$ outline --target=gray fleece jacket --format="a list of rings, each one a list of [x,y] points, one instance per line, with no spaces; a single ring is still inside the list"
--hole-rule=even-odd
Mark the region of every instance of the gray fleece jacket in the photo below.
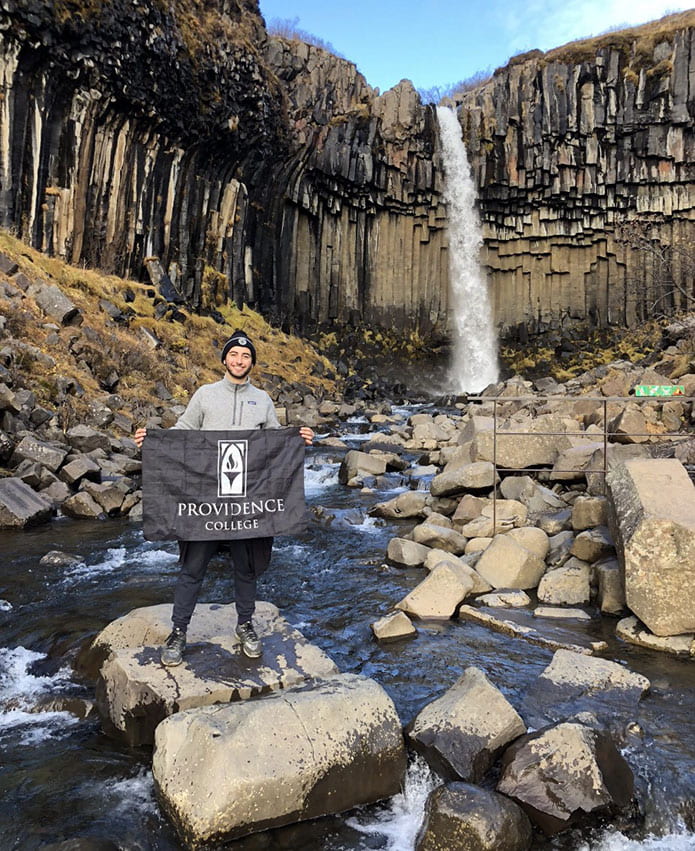
[[[248,380],[243,384],[234,384],[225,377],[219,381],[201,386],[192,396],[186,409],[173,427],[177,429],[216,430],[248,430],[281,427],[276,415],[272,400],[266,392],[252,385]]]

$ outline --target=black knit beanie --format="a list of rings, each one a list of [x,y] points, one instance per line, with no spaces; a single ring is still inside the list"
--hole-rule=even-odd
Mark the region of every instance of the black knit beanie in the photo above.
[[[256,365],[256,351],[253,344],[243,330],[237,329],[225,343],[222,350],[221,357],[221,361],[224,363],[227,354],[232,347],[240,347],[249,349],[252,359],[252,364]]]

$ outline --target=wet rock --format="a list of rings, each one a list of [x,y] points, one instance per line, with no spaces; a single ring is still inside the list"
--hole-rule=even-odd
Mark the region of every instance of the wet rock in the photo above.
[[[453,616],[458,606],[472,590],[474,581],[467,566],[459,566],[449,563],[441,563],[431,570],[427,577],[399,602],[395,607],[417,618],[449,618]]]
[[[435,770],[446,778],[478,781],[486,774],[498,752],[509,743],[527,731],[523,720],[504,696],[479,669],[470,666],[454,685],[441,697],[426,706],[406,729],[407,737],[417,751],[421,753]]]
[[[96,638],[82,664],[90,671],[103,659],[97,684],[97,705],[107,733],[132,745],[152,744],[155,727],[166,717],[183,709],[245,699],[271,690],[287,688],[308,678],[330,676],[337,672],[336,666],[320,649],[310,644],[280,616],[276,607],[269,603],[257,603],[254,623],[263,643],[263,656],[252,664],[241,654],[236,636],[236,614],[234,605],[198,604],[188,630],[188,644],[183,664],[171,669],[160,665],[159,650],[171,629],[171,605],[159,605],[134,610],[106,627]]]
[[[53,504],[40,495],[36,494],[29,486],[19,479],[12,477],[0,479],[0,528],[19,528],[44,522],[50,519],[53,509]]]
[[[529,589],[537,586],[546,569],[544,561],[540,557],[512,538],[508,534],[497,536],[483,552],[476,566],[477,572],[495,589]]]
[[[380,641],[391,641],[416,635],[417,630],[403,610],[389,614],[371,624],[371,626],[374,636]]]
[[[397,564],[408,566],[419,566],[423,564],[430,551],[429,547],[404,538],[394,538],[389,541],[387,552],[387,556],[389,560]]]
[[[116,483],[97,483],[86,481],[83,485],[83,490],[88,493],[107,515],[114,516],[119,513],[125,496],[124,490]]]
[[[61,509],[64,515],[79,519],[97,519],[105,516],[105,512],[101,505],[94,500],[90,494],[85,491],[81,491],[66,499],[61,505]]]
[[[469,561],[444,550],[435,548],[430,550],[424,563],[424,567],[428,570],[431,571],[442,563],[451,565],[457,573],[462,572],[468,575],[472,579],[473,583],[470,594],[478,594],[491,590],[491,586],[480,576]]]
[[[518,590],[513,591],[499,591],[495,593],[485,594],[477,598],[477,602],[482,605],[492,607],[513,608],[524,607],[530,605],[531,601],[529,596],[524,591]]]
[[[695,657],[695,633],[688,633],[675,636],[658,636],[649,631],[635,616],[630,616],[619,621],[616,627],[616,635],[623,640],[635,645],[679,656]]]
[[[219,843],[257,831],[338,812],[386,798],[399,791],[407,765],[399,718],[390,698],[375,681],[353,675],[337,675],[310,686],[296,687],[253,701],[184,711],[166,719],[156,731],[153,776],[162,804],[187,844]]]
[[[526,851],[531,847],[532,833],[530,822],[524,812],[507,797],[463,782],[450,782],[439,787],[430,793],[426,803],[424,820],[416,840],[415,851]]]
[[[597,815],[628,806],[631,799],[634,783],[631,769],[607,733],[576,723],[567,722],[524,736],[508,748],[502,759],[502,775],[496,789],[519,803],[531,820],[548,835],[559,833],[589,814]]]
[[[81,562],[81,560],[78,556],[58,550],[48,551],[40,560],[39,564],[43,566],[62,567],[72,566]]]
[[[575,608],[543,605],[544,606],[537,606],[533,613],[533,617],[553,619],[570,619],[586,621],[591,620],[591,616],[584,610]]]
[[[541,578],[537,592],[539,601],[555,605],[584,605],[590,601],[591,591],[590,585],[591,569],[589,564],[576,558],[571,558],[564,565],[549,571]]]
[[[73,493],[67,484],[61,481],[56,481],[40,491],[40,495],[51,503],[54,509],[59,507]]]
[[[386,470],[386,460],[381,456],[354,450],[350,450],[345,456],[339,468],[339,480],[341,484],[347,484],[352,480],[364,476],[374,476],[383,474]]]
[[[429,503],[429,495],[423,492],[410,491],[400,494],[392,499],[382,503],[378,503],[369,511],[370,515],[395,519],[400,518],[404,519],[425,516],[425,510]]]
[[[522,703],[522,712],[529,723],[537,727],[566,718],[581,711],[590,711],[604,717],[612,723],[624,715],[633,712],[639,700],[651,687],[648,679],[613,661],[592,657],[565,649],[558,649],[549,665],[529,688]]]
[[[616,537],[618,556],[624,569],[625,590],[628,607],[656,635],[664,636],[695,632],[695,608],[692,603],[695,596],[695,487],[681,463],[675,459],[634,459],[614,468],[608,477],[609,497],[611,502],[610,525]]]
[[[626,603],[623,576],[617,558],[601,560],[594,565],[594,569],[598,583],[598,591],[597,602],[602,613],[607,614],[619,614],[626,608]]]
[[[600,559],[613,555],[615,551],[614,546],[613,539],[608,528],[604,526],[586,530],[580,533],[576,536],[571,548],[571,553],[579,559],[590,563],[594,563]]]

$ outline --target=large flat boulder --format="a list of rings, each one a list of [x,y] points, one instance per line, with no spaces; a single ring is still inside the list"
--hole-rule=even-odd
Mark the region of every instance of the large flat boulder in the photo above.
[[[625,595],[628,607],[655,635],[663,636],[695,632],[695,487],[682,464],[675,459],[633,459],[614,467],[607,476],[610,503],[609,523],[624,574]]]
[[[425,707],[407,728],[407,735],[416,750],[420,751],[434,769],[448,779],[459,779],[475,782],[480,781],[490,767],[497,753],[510,742],[527,731],[524,721],[497,687],[493,685],[482,671],[471,666],[445,694]]]
[[[162,605],[135,610],[107,627],[95,640],[92,651],[92,660],[106,657],[97,680],[97,704],[106,732],[132,745],[152,744],[156,726],[167,717],[182,710],[211,704],[242,700],[275,690],[285,689],[311,679],[331,676],[338,672],[335,664],[323,651],[308,642],[280,616],[276,607],[264,601],[257,604],[254,623],[263,643],[263,656],[251,661],[241,654],[238,640],[235,636],[236,614],[234,605],[198,604],[188,631],[188,644],[182,665],[167,668],[161,664],[159,648],[170,631],[171,605]]]
[[[355,675],[339,675],[317,684],[274,693],[256,701],[199,708],[168,717],[157,729],[152,770],[159,797],[187,846],[222,842],[262,830],[338,812],[389,797],[400,790],[407,764],[400,721],[390,697],[375,681]]]

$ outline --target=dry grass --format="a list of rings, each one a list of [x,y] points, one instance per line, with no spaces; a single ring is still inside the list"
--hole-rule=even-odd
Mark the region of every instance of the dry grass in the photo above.
[[[227,302],[216,307],[226,322],[222,326],[210,318],[179,307],[182,322],[155,318],[156,299],[151,298],[152,286],[87,269],[73,267],[35,250],[0,230],[0,251],[13,258],[28,278],[58,286],[84,315],[83,326],[56,329],[31,297],[0,299],[0,310],[7,322],[3,345],[16,341],[31,344],[52,357],[56,366],[39,371],[17,364],[15,370],[20,385],[32,388],[44,406],[55,409],[56,386],[61,378],[75,379],[86,391],[85,398],[106,395],[105,385],[112,369],[121,377],[115,391],[124,401],[123,412],[131,413],[149,405],[162,405],[155,388],[161,382],[177,402],[185,404],[193,390],[202,383],[218,380],[224,372],[218,356],[225,339],[238,327],[244,328],[256,345],[259,360],[254,372],[254,382],[269,389],[278,379],[291,384],[301,384],[319,397],[336,394],[335,383],[320,374],[332,374],[332,365],[307,343],[270,326],[257,311]],[[130,317],[126,323],[115,323],[99,306],[99,299],[107,299]],[[144,338],[143,329],[155,335],[162,345],[153,351]],[[73,400],[75,417],[86,411],[87,398]]]
[[[586,61],[593,61],[600,50],[608,48],[616,49],[623,53],[630,68],[638,71],[656,64],[653,58],[654,50],[659,43],[672,40],[674,33],[679,30],[695,26],[695,9],[689,11],[668,15],[658,20],[639,26],[607,33],[588,39],[574,41],[545,53],[543,58],[545,62],[555,61],[576,64]]]

